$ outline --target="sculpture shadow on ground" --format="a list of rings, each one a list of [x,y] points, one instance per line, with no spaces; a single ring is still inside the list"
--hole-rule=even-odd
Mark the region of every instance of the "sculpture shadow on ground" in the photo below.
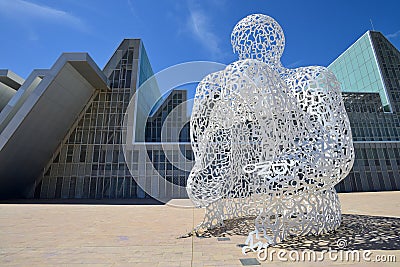
[[[341,226],[336,230],[327,234],[319,236],[304,236],[292,237],[272,247],[279,249],[298,250],[310,250],[319,251],[333,249],[360,250],[400,250],[400,218],[363,215],[343,214]],[[196,236],[202,238],[221,237],[227,237],[235,235],[247,236],[250,231],[254,230],[254,221],[255,217],[247,217],[228,220],[224,221],[225,226],[210,229]],[[341,247],[338,246],[338,242],[341,242]]]

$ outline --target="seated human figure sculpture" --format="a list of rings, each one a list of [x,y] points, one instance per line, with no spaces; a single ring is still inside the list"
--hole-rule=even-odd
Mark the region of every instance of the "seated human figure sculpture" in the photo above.
[[[253,14],[242,19],[233,29],[231,40],[234,52],[238,53],[239,60],[227,66],[224,70],[209,74],[199,84],[196,90],[191,120],[191,142],[196,161],[187,182],[187,193],[196,206],[206,208],[205,218],[196,230],[211,228],[223,224],[224,220],[241,217],[255,217],[254,231],[249,232],[243,252],[264,248],[282,241],[291,236],[323,234],[339,227],[341,220],[340,204],[334,186],[348,175],[354,161],[354,152],[349,121],[344,107],[339,84],[334,74],[325,67],[315,66],[288,69],[283,67],[280,60],[285,44],[283,32],[279,24],[271,17],[261,14]]]

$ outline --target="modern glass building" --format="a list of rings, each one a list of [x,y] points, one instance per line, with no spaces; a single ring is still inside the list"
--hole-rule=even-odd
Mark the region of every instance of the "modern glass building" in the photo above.
[[[184,90],[172,90],[162,96],[156,82],[149,79],[153,72],[142,41],[138,39],[126,39],[120,44],[102,71],[86,53],[64,53],[50,70],[36,70],[25,80],[8,70],[0,70],[0,198],[81,199],[123,199],[156,197],[165,199],[187,197],[185,187],[187,178],[193,165],[193,155],[190,143],[189,115],[187,103],[188,93]],[[400,94],[400,53],[381,33],[368,31],[328,66],[336,75],[342,86],[345,105],[350,119],[356,153],[356,158],[353,169],[347,178],[336,187],[339,192],[390,190],[400,189]],[[124,150],[124,136],[128,132],[123,123],[125,112],[132,112],[134,116],[133,143],[128,153]],[[136,101],[133,110],[127,110],[132,99]]]
[[[174,167],[170,162],[175,159],[180,147],[184,147],[183,154],[190,156],[191,152],[189,143],[166,149],[167,143],[184,141],[188,143],[188,129],[182,132],[178,126],[187,121],[186,114],[186,106],[181,104],[186,101],[186,91],[178,90],[171,90],[167,96],[161,96],[156,82],[147,79],[154,75],[142,42],[138,40],[124,40],[102,72],[106,75],[110,91],[95,93],[72,128],[50,160],[41,177],[36,180],[33,198],[70,198],[115,199],[148,198],[147,191],[158,196],[171,197],[185,197],[187,193],[183,190],[173,190],[154,183],[160,175],[167,181],[185,187],[188,173]],[[145,136],[136,128],[135,149],[129,156],[129,167],[126,163],[123,148],[123,119],[129,102],[134,96],[138,99],[134,110],[136,124],[146,123]],[[140,180],[147,189],[146,193],[135,181]],[[145,86],[142,93],[136,91],[146,82],[153,82]],[[162,128],[165,132],[163,136],[164,147],[161,143]],[[151,113],[146,116],[148,108],[152,108]],[[170,158],[166,156],[167,151],[171,153]],[[181,139],[173,139],[180,134]],[[157,102],[156,106],[150,105]],[[173,109],[175,114],[170,114]]]
[[[103,70],[110,90],[102,91],[95,91],[70,130],[45,167],[45,171],[36,182],[34,193],[34,198],[134,198],[140,195],[140,191],[126,166],[121,142],[123,117],[131,97],[142,83],[153,74],[144,46],[140,40],[124,40]],[[155,94],[153,90],[149,95]]]
[[[354,142],[356,159],[352,171],[347,178],[337,185],[337,190],[341,192],[364,191],[399,190],[400,186],[400,65],[400,53],[380,32],[368,31],[363,35],[334,61],[327,67],[334,72],[341,84],[346,108],[350,120]]]
[[[63,54],[50,70],[34,70],[26,81],[10,71],[6,70],[0,71],[1,106],[0,121],[0,198],[16,197],[21,198],[60,199],[119,199],[146,198],[150,196],[135,182],[139,180],[147,192],[168,198],[175,197],[186,197],[186,180],[192,166],[191,160],[192,154],[189,138],[188,116],[186,106],[187,95],[185,90],[172,90],[166,95],[161,95],[156,81],[148,78],[154,75],[142,42],[138,39],[126,39],[121,43],[104,68],[100,70],[90,57],[84,53]],[[135,98],[134,116],[136,125],[145,125],[145,132],[135,128],[135,149],[125,156],[123,149],[123,136],[126,130],[123,125],[124,116],[130,101]],[[160,176],[167,181],[164,185],[158,181]],[[35,130],[39,124],[41,129]],[[144,89],[137,93],[138,88]]]
[[[384,111],[390,112],[391,108],[390,103],[385,85],[372,41],[371,32],[369,31],[363,35],[333,62],[329,65],[329,69],[334,72],[336,76],[341,83],[341,88],[343,92],[348,93],[354,92],[355,93],[378,93],[381,99]]]

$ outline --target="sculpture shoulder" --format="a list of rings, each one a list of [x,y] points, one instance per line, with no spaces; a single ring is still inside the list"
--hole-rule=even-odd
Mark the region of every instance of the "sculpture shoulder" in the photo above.
[[[308,76],[311,78],[315,79],[320,78],[327,78],[331,80],[335,80],[336,81],[337,79],[333,72],[326,67],[322,66],[308,66],[304,67],[300,67],[295,69],[287,69],[286,72],[286,77],[291,78],[291,77]]]
[[[229,87],[232,85],[232,82],[238,84],[246,80],[250,80],[252,81],[256,80],[260,82],[265,81],[264,79],[257,79],[260,77],[275,77],[275,79],[280,79],[279,73],[274,70],[267,64],[261,61],[254,59],[245,59],[232,62],[231,64],[227,65],[225,69],[220,71],[211,73],[204,77],[198,85],[196,91],[196,95],[202,95],[211,91],[218,90],[222,88]],[[242,79],[238,79],[239,76]]]
[[[224,74],[224,70],[221,71],[215,72],[214,72],[207,75],[201,80],[197,86],[195,94],[195,98],[203,97],[205,95],[212,93],[213,91],[217,91],[220,88]]]
[[[225,70],[227,72],[234,70],[239,70],[243,72],[249,69],[263,71],[273,71],[273,69],[266,63],[262,61],[255,59],[242,59],[244,60],[240,60],[233,62],[226,67]]]

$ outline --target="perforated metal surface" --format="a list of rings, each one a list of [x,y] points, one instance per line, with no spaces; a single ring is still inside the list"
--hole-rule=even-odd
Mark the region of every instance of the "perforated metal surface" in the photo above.
[[[284,240],[289,235],[321,234],[337,228],[340,224],[341,216],[340,205],[334,185],[346,177],[354,163],[354,152],[349,121],[344,107],[339,84],[333,73],[324,67],[316,66],[287,69],[279,62],[284,48],[284,37],[282,29],[274,19],[261,13],[245,17],[236,25],[232,33],[232,44],[240,59],[227,66],[225,70],[209,74],[199,83],[196,92],[191,120],[191,140],[196,162],[189,177],[187,185],[188,195],[197,206],[206,207],[205,219],[199,228],[210,228],[223,224],[223,220],[245,216],[256,216],[254,231],[250,232],[242,251],[256,250]]]

